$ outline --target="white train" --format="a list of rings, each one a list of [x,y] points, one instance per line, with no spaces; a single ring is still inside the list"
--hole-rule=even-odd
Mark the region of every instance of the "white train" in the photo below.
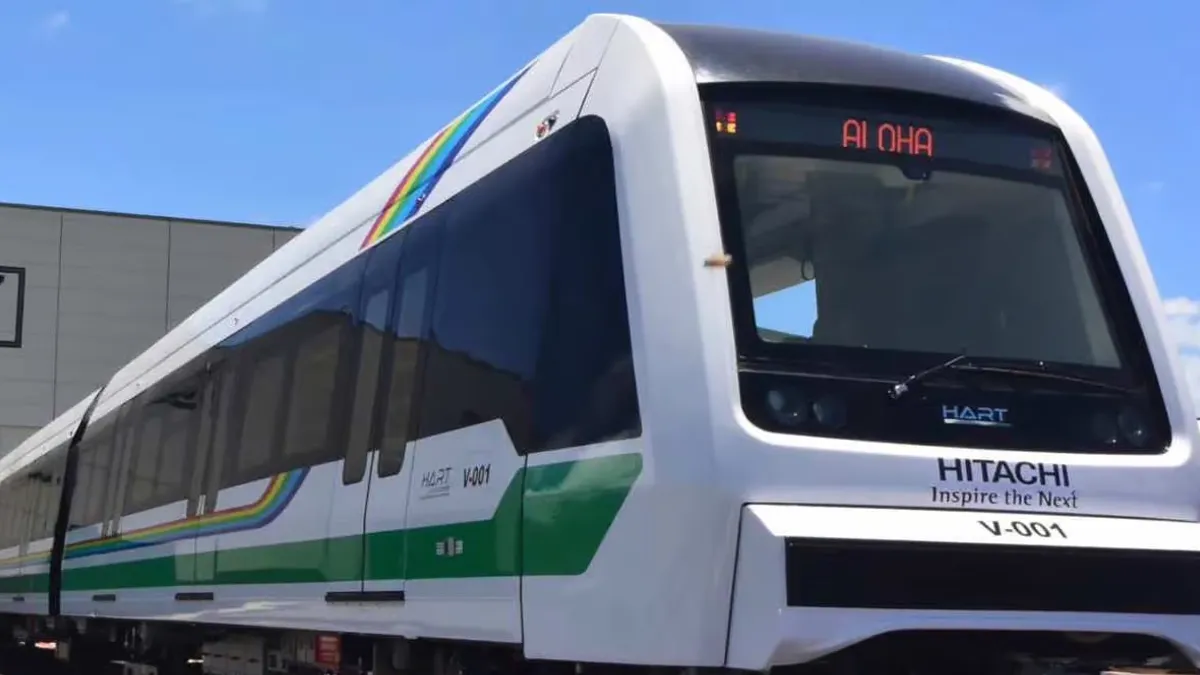
[[[243,277],[0,462],[0,608],[18,631],[58,635],[63,658],[120,658],[166,674],[196,650],[206,672],[247,674],[312,667],[341,672],[576,672],[609,664],[684,668],[1016,672],[1019,667],[1097,672],[1109,666],[1189,667],[1200,655],[1200,436],[1146,260],[1109,164],[1087,123],[1053,94],[1013,75],[958,59],[909,55],[823,39],[593,15],[409,155]]]

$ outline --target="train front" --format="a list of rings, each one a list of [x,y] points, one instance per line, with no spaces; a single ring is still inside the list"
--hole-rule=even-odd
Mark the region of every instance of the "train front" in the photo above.
[[[959,670],[1029,665],[1037,671],[1092,672],[1119,667],[1190,668],[1200,653],[1200,477],[1196,472],[1197,422],[1164,328],[1154,285],[1111,170],[1090,128],[1062,102],[1038,87],[981,66],[920,57],[891,66],[880,56],[886,86],[851,86],[839,83],[717,83],[701,86],[725,244],[739,360],[739,440],[722,449],[722,464],[743,495],[727,663],[746,668],[821,662],[890,671],[910,662]]]

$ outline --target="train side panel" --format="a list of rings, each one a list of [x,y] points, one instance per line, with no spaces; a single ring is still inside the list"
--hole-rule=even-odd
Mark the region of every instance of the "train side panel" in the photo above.
[[[631,18],[618,28],[596,76],[583,113],[604,117],[611,138],[638,393],[642,406],[642,437],[622,447],[573,449],[560,454],[579,459],[608,455],[613,477],[638,470],[628,496],[598,544],[588,549],[592,556],[575,574],[525,574],[523,592],[526,655],[531,658],[609,661],[716,667],[723,663],[736,526],[737,506],[710,486],[721,484],[712,464],[711,372],[732,364],[733,353],[706,353],[700,337],[707,309],[726,296],[723,272],[704,266],[704,259],[722,252],[696,85],[691,69],[677,46],[656,26]],[[625,453],[640,452],[640,466],[620,466]],[[530,456],[530,471],[544,462],[542,456]]]

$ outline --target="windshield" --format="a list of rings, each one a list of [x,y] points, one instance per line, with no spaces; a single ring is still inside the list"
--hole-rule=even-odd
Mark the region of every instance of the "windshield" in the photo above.
[[[880,351],[956,354],[1119,370],[1123,364],[1088,257],[1059,148],[1052,137],[953,119],[779,103],[718,103],[709,105],[719,181],[723,183],[723,216],[745,268],[756,342],[789,345],[799,357],[806,345]]]

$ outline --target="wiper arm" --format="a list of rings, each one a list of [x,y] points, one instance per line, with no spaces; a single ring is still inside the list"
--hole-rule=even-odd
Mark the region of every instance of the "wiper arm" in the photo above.
[[[952,369],[969,372],[982,372],[1002,374],[1069,382],[1121,393],[1130,393],[1135,390],[1128,387],[1090,378],[1062,373],[1049,370],[1043,365],[1037,368],[1014,366],[984,365],[968,363],[960,365],[953,365]]]
[[[889,396],[894,400],[898,399],[908,391],[911,385],[915,384],[928,377],[946,369],[955,367],[961,361],[967,358],[967,354],[963,353],[943,362],[919,372],[915,373],[892,385],[889,390]]]
[[[1024,367],[1012,365],[990,365],[967,362],[960,363],[968,359],[967,353],[963,353],[927,369],[916,373],[892,385],[888,394],[893,400],[898,399],[910,390],[910,386],[942,371],[949,369],[957,371],[991,373],[1069,382],[1094,388],[1123,393],[1130,393],[1135,390],[1128,387],[1090,378],[1053,371],[1046,368],[1045,364],[1035,367]]]

